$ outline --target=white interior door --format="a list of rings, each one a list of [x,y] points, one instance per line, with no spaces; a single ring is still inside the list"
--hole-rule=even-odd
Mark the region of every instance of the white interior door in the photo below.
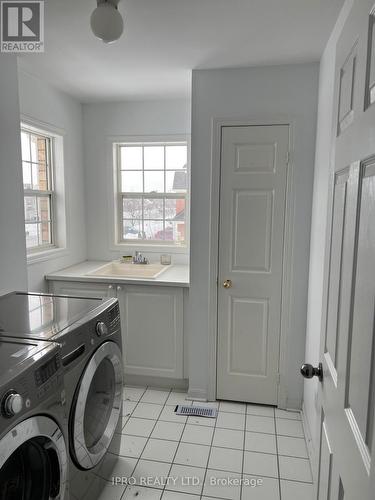
[[[283,252],[286,186],[289,143],[289,125],[275,125],[271,126],[234,126],[222,128],[219,248],[217,398],[236,400],[275,405],[277,398]]]
[[[325,277],[324,319],[321,334],[321,355],[323,378],[320,388],[321,418],[321,433],[318,500],[373,500],[375,496],[375,479],[374,466],[375,448],[374,425],[375,383],[374,363],[375,359],[374,323],[375,303],[375,106],[365,107],[365,75],[368,70],[367,61],[371,62],[371,50],[375,50],[375,37],[368,45],[369,16],[374,1],[362,0],[355,3],[337,44],[335,129],[333,142],[334,162],[330,216],[330,230]]]

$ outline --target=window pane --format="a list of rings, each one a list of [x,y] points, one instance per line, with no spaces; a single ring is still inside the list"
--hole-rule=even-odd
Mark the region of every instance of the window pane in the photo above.
[[[51,220],[50,201],[50,197],[38,197],[38,212],[39,220],[44,221],[49,221]]]
[[[165,206],[165,218],[167,219],[179,221],[185,221],[185,199],[166,199]]]
[[[155,199],[144,199],[144,218],[147,219],[163,219],[163,199],[157,199],[153,198]]]
[[[175,170],[178,169],[187,169],[187,146],[166,146],[166,169],[171,169]]]
[[[144,169],[164,169],[164,146],[145,146],[144,149]]]
[[[30,137],[31,141],[31,161],[35,163],[39,162],[38,161],[38,149],[37,138],[35,135],[31,135]]]
[[[36,197],[31,197],[25,196],[24,201],[25,221],[29,222],[38,220],[37,204]]]
[[[165,238],[163,227],[163,222],[161,221],[156,221],[146,220],[148,221],[144,221],[144,227],[145,239],[150,240],[164,240]]]
[[[149,171],[145,171],[144,173],[145,185],[144,191],[147,192],[157,192],[159,193],[164,192],[164,173],[163,171],[153,172]]]
[[[125,171],[127,172],[121,172],[122,192],[143,192],[143,177],[142,172]]]
[[[186,193],[187,189],[187,174],[186,170],[182,170],[178,171],[166,171],[166,192],[176,192]]]
[[[47,175],[47,168],[46,164],[38,163],[40,164],[34,164],[34,162],[31,166],[32,170],[32,181],[33,185],[32,188],[34,189],[43,191],[48,190]]]
[[[138,198],[123,198],[123,218],[126,219],[138,219],[142,218],[142,199]]]
[[[21,132],[21,140],[22,160],[25,161],[30,161],[30,149],[29,134],[25,133],[26,132]]]
[[[38,246],[38,224],[27,224],[25,225],[26,237],[26,246],[27,248],[31,248],[37,246]]]
[[[179,243],[184,243],[186,239],[186,226],[185,221],[173,222],[168,221],[166,224],[166,230],[170,231],[172,235],[171,240],[172,238],[174,242]]]
[[[39,245],[43,245],[50,244],[52,243],[51,232],[51,224],[48,222],[41,222],[43,223],[37,224],[39,232]]]
[[[124,220],[123,223],[123,239],[138,239],[142,238],[142,224],[141,220]]]
[[[142,170],[142,147],[131,147],[125,146],[120,148],[120,155],[121,169],[126,170]]]
[[[31,164],[29,163],[24,162],[22,163],[23,173],[23,179],[24,189],[32,189],[31,167]]]
[[[36,159],[32,158],[32,161],[38,163],[42,163],[46,164],[47,162],[47,139],[39,137],[36,137],[37,154]],[[33,154],[33,148],[32,150],[32,156]]]

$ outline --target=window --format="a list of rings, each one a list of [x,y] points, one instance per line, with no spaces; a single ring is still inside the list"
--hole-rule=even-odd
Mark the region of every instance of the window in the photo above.
[[[186,244],[188,180],[187,153],[187,142],[170,142],[166,143],[147,143],[117,144],[118,183],[119,199],[119,243],[139,241],[165,245],[178,245],[182,246]]]
[[[53,216],[54,188],[53,179],[52,152],[53,142],[52,137],[36,131],[22,127],[21,132],[22,164],[23,175],[24,197],[25,230],[26,234],[26,246],[28,252],[33,252],[50,248],[54,246],[54,229]]]

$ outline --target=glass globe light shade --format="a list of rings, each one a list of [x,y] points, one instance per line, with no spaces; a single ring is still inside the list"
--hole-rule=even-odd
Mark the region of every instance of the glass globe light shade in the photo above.
[[[95,36],[100,39],[105,43],[112,43],[119,39],[123,32],[123,20],[121,15],[117,8],[111,2],[105,2],[99,4],[92,14],[90,20],[91,28]]]

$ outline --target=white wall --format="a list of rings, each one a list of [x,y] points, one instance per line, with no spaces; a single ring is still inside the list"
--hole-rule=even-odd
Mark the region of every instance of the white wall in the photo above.
[[[26,256],[23,205],[22,176],[19,128],[19,102],[17,80],[17,62],[16,57],[8,54],[0,54],[0,295],[13,290],[27,290]]]
[[[125,250],[111,250],[112,242],[110,225],[114,224],[111,206],[114,200],[110,197],[112,172],[113,168],[110,147],[110,138],[117,137],[132,136],[143,137],[148,136],[185,135],[190,134],[190,105],[188,101],[182,100],[165,100],[161,101],[148,101],[112,103],[88,104],[83,105],[83,116],[85,168],[86,201],[88,260],[111,260],[124,254]]]
[[[354,0],[347,0],[344,5],[321,59],[320,65],[319,92],[315,165],[311,233],[307,325],[305,362],[317,365],[320,357],[320,341],[323,288],[323,280],[327,223],[327,213],[328,203],[330,166],[334,160],[334,152],[332,148],[332,142],[334,126],[333,119],[336,44]],[[305,381],[304,390],[304,413],[307,420],[311,437],[310,450],[313,456],[313,469],[316,476],[317,457],[319,449],[320,417],[320,410],[318,400],[318,394],[319,382],[315,379]]]
[[[80,103],[71,97],[57,90],[46,83],[19,70],[19,79],[20,109],[22,115],[43,123],[47,129],[49,125],[64,131],[64,163],[65,185],[66,221],[67,235],[66,233],[67,246],[66,251],[58,252],[56,256],[40,262],[28,263],[29,291],[45,291],[44,275],[79,262],[86,259],[85,208],[85,196],[82,139],[82,107]]]
[[[231,118],[270,119],[284,115],[290,115],[295,124],[294,136],[295,148],[293,155],[296,189],[294,218],[295,228],[293,247],[293,276],[291,276],[292,314],[288,343],[289,356],[287,362],[289,368],[285,382],[287,389],[287,407],[299,407],[302,399],[303,380],[299,373],[299,366],[304,360],[310,225],[314,159],[318,78],[318,64],[302,64],[298,65],[234,69],[193,71],[192,104],[192,155],[191,272],[189,338],[189,387],[192,394],[204,396],[207,392],[208,370],[208,314],[207,299],[210,287],[209,274],[210,243],[209,239],[210,219],[210,177],[212,118]]]

